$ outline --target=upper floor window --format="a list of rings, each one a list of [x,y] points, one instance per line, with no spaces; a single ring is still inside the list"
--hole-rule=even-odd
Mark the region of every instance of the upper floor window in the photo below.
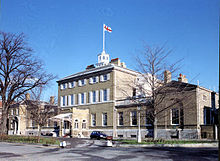
[[[110,73],[106,74],[100,76],[100,81],[102,82],[110,80]]]
[[[93,94],[93,99],[92,97],[93,102],[96,102],[96,91],[91,92],[93,93],[92,96]]]
[[[82,86],[86,85],[86,79],[83,79],[78,81],[78,86]]]
[[[203,97],[203,101],[207,101],[207,97],[204,93]]]
[[[62,96],[61,95],[60,100],[61,98],[60,103],[62,107],[66,106],[66,96]]]
[[[75,86],[75,81],[71,81],[73,82],[69,82],[69,88],[74,88]]]
[[[81,104],[84,104],[84,100],[85,102],[84,97],[84,93],[81,93]]]
[[[64,83],[60,85],[61,90],[62,89],[66,89],[67,87],[67,83]]]
[[[103,95],[104,101],[107,101],[107,89],[104,89],[103,91]]]
[[[152,126],[152,120],[153,116],[151,112],[150,111],[146,111],[146,113],[145,122],[146,126]]]

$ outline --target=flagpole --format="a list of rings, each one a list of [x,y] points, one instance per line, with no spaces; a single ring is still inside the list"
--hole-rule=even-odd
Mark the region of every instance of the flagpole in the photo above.
[[[105,50],[105,32],[104,28],[105,24],[103,24],[103,53]]]

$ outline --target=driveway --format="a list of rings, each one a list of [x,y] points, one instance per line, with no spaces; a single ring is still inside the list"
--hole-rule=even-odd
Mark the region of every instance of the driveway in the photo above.
[[[213,161],[218,160],[218,148],[163,148],[165,147],[157,148],[135,148],[113,147],[106,147],[104,140],[75,139],[70,139],[67,140],[71,142],[72,145],[65,149],[54,147],[45,147],[37,145],[18,144],[12,143],[0,143],[0,160],[10,160],[15,161],[13,160],[44,161],[52,161],[56,160],[67,161],[83,160],[90,161],[115,161],[113,160],[136,161],[148,160],[151,161],[159,160],[174,161],[188,160],[199,161]]]

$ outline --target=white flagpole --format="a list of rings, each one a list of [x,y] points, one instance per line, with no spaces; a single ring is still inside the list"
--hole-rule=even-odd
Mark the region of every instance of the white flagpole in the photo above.
[[[105,50],[105,32],[104,28],[105,24],[103,24],[103,53]]]

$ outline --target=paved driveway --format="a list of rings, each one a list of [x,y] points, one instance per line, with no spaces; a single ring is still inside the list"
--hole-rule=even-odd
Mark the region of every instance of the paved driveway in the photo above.
[[[62,149],[63,148],[50,147],[46,147],[35,145],[20,144],[8,143],[0,143],[0,160],[10,160],[15,161],[13,160],[44,161],[52,161],[59,160],[63,161],[68,160],[74,161],[80,160],[93,161],[102,161],[109,160],[107,161],[121,160],[128,161],[132,160],[136,161],[143,160],[149,160],[153,161],[160,160],[173,161],[171,160],[178,161],[184,160],[203,161],[201,160],[208,161],[208,160],[213,161],[218,160],[218,148],[138,148],[106,147],[105,144],[105,140],[74,139],[68,139],[72,143],[71,147]]]

